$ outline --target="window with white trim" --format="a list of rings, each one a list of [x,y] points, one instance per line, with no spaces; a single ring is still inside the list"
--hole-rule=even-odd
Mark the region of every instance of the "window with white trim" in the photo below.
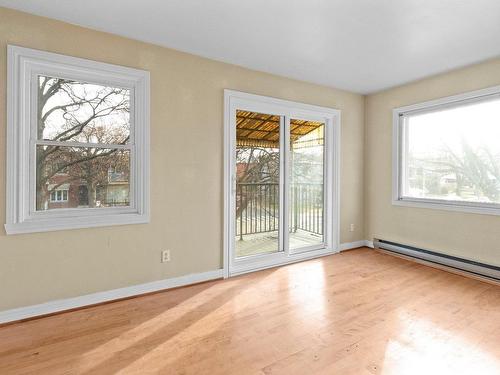
[[[496,87],[401,108],[394,110],[394,195],[393,200],[394,204],[467,211],[481,213],[500,214],[500,87]]]
[[[59,189],[55,189],[57,190],[52,190],[50,193],[50,202],[56,203],[63,202],[68,202],[68,191],[66,188],[65,190]]]
[[[5,226],[7,234],[149,222],[149,72],[25,48],[9,46],[8,50],[7,221]]]

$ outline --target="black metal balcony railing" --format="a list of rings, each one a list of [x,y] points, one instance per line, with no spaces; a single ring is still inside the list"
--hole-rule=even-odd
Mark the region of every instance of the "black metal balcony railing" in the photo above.
[[[279,185],[275,183],[236,183],[236,235],[243,239],[244,235],[277,231],[279,224]],[[289,229],[292,233],[301,230],[321,235],[323,234],[323,184],[302,183],[293,185],[290,191],[290,206]]]

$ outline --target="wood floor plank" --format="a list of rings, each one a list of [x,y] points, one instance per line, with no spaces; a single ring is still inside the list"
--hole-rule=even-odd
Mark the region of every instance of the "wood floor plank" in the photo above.
[[[276,374],[356,374],[417,374],[428,373],[451,374],[500,374],[500,287],[366,249],[359,249],[331,256],[224,280],[206,283],[11,325],[0,328],[0,374],[234,374],[253,375]]]

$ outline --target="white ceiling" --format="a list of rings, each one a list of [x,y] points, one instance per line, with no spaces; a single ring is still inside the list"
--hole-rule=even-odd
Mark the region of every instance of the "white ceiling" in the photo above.
[[[0,5],[168,47],[262,71],[361,93],[370,93],[494,57],[500,56],[500,0],[79,0],[0,0]]]

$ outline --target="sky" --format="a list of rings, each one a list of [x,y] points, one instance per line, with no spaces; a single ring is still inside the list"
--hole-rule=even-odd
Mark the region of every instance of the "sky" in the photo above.
[[[87,139],[83,136],[75,137],[71,141],[102,143],[117,143],[126,138],[130,132],[130,116],[128,111],[115,111],[107,115],[93,120],[90,126],[103,127],[109,135],[106,141],[95,139]],[[100,99],[115,88],[89,83],[75,83],[71,86],[78,98],[93,99],[96,106],[96,100]],[[63,110],[58,110],[51,113],[44,125],[43,140],[51,140],[63,131],[68,128]],[[44,114],[51,109],[58,106],[70,104],[74,102],[69,95],[62,90],[60,90],[49,99],[43,109]],[[69,108],[72,114],[78,122],[83,122],[92,116],[92,107],[88,104],[84,104],[79,106],[74,106]],[[119,104],[123,99],[130,100],[130,90],[124,90],[119,94],[110,95],[103,104],[97,106],[97,110],[105,109]],[[40,76],[40,81],[43,77],[44,76]]]
[[[461,140],[463,139],[475,149],[486,146],[496,154],[500,154],[500,97],[496,99],[468,105],[457,108],[452,108],[425,114],[412,115],[408,117],[409,151],[417,157],[426,155],[430,156],[443,149],[443,145],[447,145],[454,151],[461,151]]]

